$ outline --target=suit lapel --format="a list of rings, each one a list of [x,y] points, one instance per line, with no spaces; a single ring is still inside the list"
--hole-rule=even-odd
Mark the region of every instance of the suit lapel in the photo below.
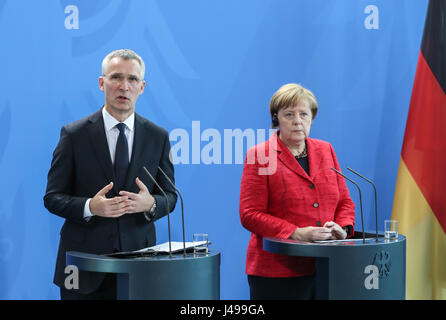
[[[277,140],[277,145],[276,143],[278,156],[279,161],[283,163],[285,166],[298,175],[306,179],[311,179],[300,165],[292,154],[279,138],[279,136],[278,131],[272,138],[278,139]]]
[[[320,164],[323,159],[323,155],[318,144],[314,142],[314,140],[310,138],[307,138],[307,149],[309,164],[310,169],[310,173],[312,177],[316,177],[318,175],[319,171],[321,168]]]
[[[108,182],[115,181],[113,167],[112,162],[110,157],[110,153],[107,140],[105,133],[104,123],[102,115],[102,107],[98,112],[94,113],[89,119],[90,124],[88,128],[88,135],[93,146],[94,153],[98,161],[103,169],[105,175]],[[115,193],[117,193],[117,188],[115,183],[114,188]]]

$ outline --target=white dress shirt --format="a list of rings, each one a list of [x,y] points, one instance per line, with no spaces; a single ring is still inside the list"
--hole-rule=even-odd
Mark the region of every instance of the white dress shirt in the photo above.
[[[105,106],[102,109],[105,132],[110,153],[110,157],[113,165],[114,164],[116,147],[117,141],[119,134],[119,129],[115,126],[120,122],[107,112]],[[134,124],[135,116],[133,112],[123,123],[126,125],[125,129],[125,133],[128,143],[129,153],[129,163],[131,162],[131,158],[133,146],[134,136]],[[85,217],[88,221],[92,215],[89,205],[91,198],[86,201],[84,208],[84,219]]]
[[[119,129],[115,126],[120,123],[120,122],[111,115],[106,111],[105,106],[102,111],[103,115],[105,131],[110,153],[111,160],[114,165],[116,146],[119,134]],[[131,162],[131,158],[133,145],[134,135],[134,122],[135,116],[133,112],[132,115],[127,118],[123,123],[126,125],[125,129],[125,133],[128,143],[129,153],[129,163]]]

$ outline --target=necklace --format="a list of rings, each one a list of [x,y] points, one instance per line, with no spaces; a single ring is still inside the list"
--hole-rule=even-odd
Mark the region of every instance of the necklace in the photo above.
[[[306,157],[307,157],[307,148],[305,144],[305,147],[303,151],[299,154],[295,156],[296,159],[300,159]]]

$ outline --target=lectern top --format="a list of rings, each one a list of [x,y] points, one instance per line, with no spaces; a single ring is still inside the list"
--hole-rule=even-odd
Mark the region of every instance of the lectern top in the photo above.
[[[363,243],[363,239],[351,239],[331,241],[311,242],[298,241],[289,239],[263,238],[263,246],[264,250],[275,253],[295,256],[318,257],[328,257],[341,252],[339,251],[348,251],[361,250],[361,248],[369,248],[374,247],[378,249],[383,249],[390,246],[400,245],[406,241],[406,237],[400,234],[396,240],[387,240],[383,237],[378,237],[378,241],[374,238],[366,238],[365,243]]]

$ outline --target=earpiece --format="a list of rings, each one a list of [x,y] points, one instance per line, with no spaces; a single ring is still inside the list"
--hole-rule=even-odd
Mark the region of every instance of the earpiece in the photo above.
[[[279,126],[279,122],[277,117],[277,113],[274,113],[272,119],[272,123],[274,127],[278,127]]]

